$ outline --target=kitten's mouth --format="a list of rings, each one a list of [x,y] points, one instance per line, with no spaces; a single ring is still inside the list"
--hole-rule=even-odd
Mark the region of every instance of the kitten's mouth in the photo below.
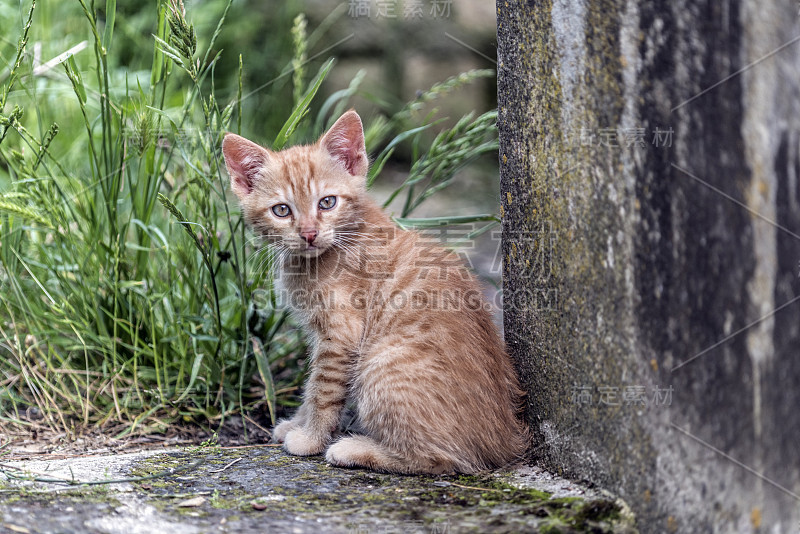
[[[295,254],[302,255],[308,257],[316,257],[318,256],[327,250],[327,247],[317,245],[307,244],[301,249],[295,250]]]

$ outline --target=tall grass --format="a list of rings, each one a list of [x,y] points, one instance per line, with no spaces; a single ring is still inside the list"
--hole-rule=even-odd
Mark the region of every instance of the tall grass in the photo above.
[[[262,410],[273,421],[302,381],[303,339],[284,311],[275,308],[269,258],[244,228],[236,203],[229,203],[219,148],[224,131],[241,131],[243,96],[243,57],[238,58],[236,93],[224,103],[218,100],[214,75],[221,56],[215,45],[232,3],[219,4],[219,21],[203,47],[180,0],[160,0],[152,15],[155,29],[148,71],[134,71],[118,66],[116,0],[107,0],[103,8],[77,0],[83,20],[77,35],[85,34],[91,54],[63,57],[45,77],[35,75],[30,52],[31,29],[38,6],[32,3],[21,25],[19,41],[0,81],[0,184],[7,183],[0,197],[0,425],[43,426],[73,433],[92,426],[115,428],[117,434],[160,432],[178,420],[213,427],[232,414]],[[372,183],[400,143],[410,146],[417,162],[395,195],[407,195],[400,224],[423,226],[493,220],[491,215],[415,220],[407,217],[423,201],[452,182],[458,170],[482,153],[496,150],[495,114],[467,117],[427,142],[422,134],[437,125],[436,116],[417,117],[420,107],[490,72],[476,71],[437,85],[394,114],[375,120],[367,126],[368,149],[379,154],[368,179]],[[293,108],[274,138],[273,148],[318,136],[358,92],[361,76],[320,104],[313,121],[309,112],[334,60],[326,61],[309,77],[307,22],[299,15],[285,37],[293,44],[282,75],[291,72]],[[57,114],[59,122],[45,122]]]

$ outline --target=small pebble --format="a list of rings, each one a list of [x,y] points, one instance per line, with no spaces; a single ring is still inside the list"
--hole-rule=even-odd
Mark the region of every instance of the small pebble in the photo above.
[[[176,505],[179,507],[189,508],[194,507],[198,507],[204,504],[206,500],[204,496],[197,496],[180,502]]]

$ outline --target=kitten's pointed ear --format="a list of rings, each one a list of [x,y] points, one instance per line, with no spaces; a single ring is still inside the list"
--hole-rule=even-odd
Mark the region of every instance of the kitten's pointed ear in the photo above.
[[[368,168],[368,159],[366,151],[362,122],[358,114],[353,110],[349,110],[341,116],[320,140],[320,145],[340,164],[353,176],[366,176]]]
[[[254,186],[264,168],[269,160],[269,152],[262,147],[236,134],[227,133],[222,144],[223,154],[227,169],[231,179],[231,188],[241,200],[253,191]]]

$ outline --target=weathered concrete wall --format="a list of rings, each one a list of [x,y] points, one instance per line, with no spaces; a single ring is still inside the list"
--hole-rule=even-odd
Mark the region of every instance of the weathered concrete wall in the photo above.
[[[529,391],[528,416],[535,433],[534,454],[553,470],[590,480],[620,494],[633,506],[643,532],[796,532],[800,527],[800,298],[800,185],[800,17],[794,0],[758,0],[646,2],[642,0],[498,0],[499,93],[504,244],[505,333]]]

